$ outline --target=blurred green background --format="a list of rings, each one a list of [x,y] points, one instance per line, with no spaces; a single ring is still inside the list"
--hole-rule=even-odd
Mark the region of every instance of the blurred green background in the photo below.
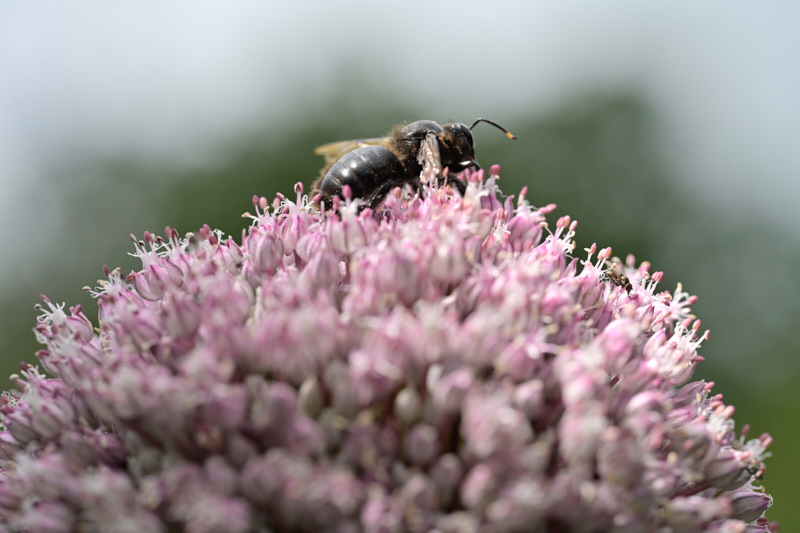
[[[559,204],[554,217],[567,214],[578,220],[578,246],[612,246],[616,255],[632,253],[666,273],[662,288],[673,290],[677,282],[701,298],[693,309],[713,334],[699,352],[708,359],[698,370],[736,409],[737,428],[749,422],[752,436],[768,431],[776,438],[764,483],[777,502],[767,515],[791,532],[800,526],[791,504],[800,494],[790,481],[800,473],[800,460],[790,454],[800,409],[797,393],[800,311],[797,276],[800,259],[799,185],[800,75],[794,58],[800,39],[793,26],[800,9],[790,3],[756,6],[679,2],[660,7],[627,1],[562,5],[549,2],[405,2],[401,8],[354,2],[316,3],[204,2],[111,6],[98,0],[58,5],[0,4],[0,221],[5,229],[5,250],[0,256],[0,376],[6,378],[39,349],[32,332],[39,293],[83,308],[91,318],[98,307],[80,288],[95,285],[104,265],[135,269],[128,235],[174,227],[184,234],[206,223],[238,237],[247,223],[238,215],[252,208],[251,195],[290,194],[295,181],[312,182],[322,162],[312,150],[324,142],[381,135],[396,123],[422,118],[469,123],[480,115],[501,122],[519,137],[513,143],[486,125],[476,128],[476,155],[483,166],[502,164],[501,189],[511,195],[527,184],[534,205]]]

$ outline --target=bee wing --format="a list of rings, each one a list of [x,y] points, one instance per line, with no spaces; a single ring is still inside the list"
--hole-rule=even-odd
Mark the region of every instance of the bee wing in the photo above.
[[[423,180],[429,182],[434,181],[440,173],[441,169],[441,159],[438,141],[435,133],[432,132],[427,134],[420,146],[417,158],[419,163],[423,170],[422,171]]]
[[[316,147],[313,153],[325,157],[325,164],[321,171],[321,175],[325,174],[331,166],[348,153],[363,147],[373,145],[387,146],[388,137],[380,137],[378,138],[356,139],[329,143]]]

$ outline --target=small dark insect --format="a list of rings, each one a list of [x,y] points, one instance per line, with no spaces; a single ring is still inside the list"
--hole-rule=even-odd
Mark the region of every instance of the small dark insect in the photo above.
[[[326,205],[331,205],[333,197],[342,197],[342,189],[346,184],[350,187],[354,198],[362,198],[369,207],[376,208],[391,190],[408,183],[418,188],[423,169],[438,174],[438,182],[449,181],[463,196],[467,185],[454,175],[468,168],[480,169],[474,155],[474,143],[471,131],[477,123],[486,122],[501,130],[511,139],[517,138],[498,123],[479,117],[470,127],[460,123],[450,123],[442,125],[430,120],[421,120],[396,126],[385,137],[334,142],[317,147],[314,152],[325,157],[325,165],[312,188],[312,196],[318,193]]]
[[[765,472],[765,468],[760,462],[753,458],[751,458],[747,468],[748,473],[750,473],[756,481],[762,481],[764,477]]]
[[[605,275],[612,284],[619,287],[623,287],[629,295],[633,287],[628,278],[617,266],[616,262],[608,264],[610,268],[605,273]]]

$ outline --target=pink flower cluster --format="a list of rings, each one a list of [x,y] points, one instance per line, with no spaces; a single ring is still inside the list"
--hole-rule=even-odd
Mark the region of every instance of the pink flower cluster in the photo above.
[[[79,307],[66,312],[45,298],[35,333],[46,348],[37,354],[49,377],[27,364],[0,406],[0,531],[61,532],[423,532],[763,532],[776,530],[763,516],[772,499],[759,487],[769,435],[748,441],[733,430],[732,409],[704,381],[690,382],[704,334],[690,311],[694,296],[656,290],[663,275],[629,259],[612,268],[609,248],[574,253],[575,222],[564,216],[551,228],[544,218],[555,207],[533,208],[524,198],[500,200],[495,167],[486,180],[482,171],[467,174],[468,190],[463,198],[445,188],[425,187],[422,196],[396,189],[377,210],[359,210],[357,201],[345,200],[320,214],[297,185],[297,201],[254,199],[253,224],[237,242],[207,228],[183,238],[168,227],[163,238],[148,233],[134,244],[143,269],[126,276],[111,270],[93,293],[100,310],[96,330]]]

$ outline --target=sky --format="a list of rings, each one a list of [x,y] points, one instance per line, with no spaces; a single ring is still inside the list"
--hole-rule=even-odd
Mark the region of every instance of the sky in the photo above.
[[[22,213],[31,223],[13,230],[14,252],[0,258],[0,281],[48,244],[60,219],[59,199],[82,179],[57,168],[66,157],[100,158],[124,153],[143,158],[200,164],[227,137],[268,122],[282,127],[302,118],[318,94],[320,103],[334,80],[349,79],[364,93],[393,90],[392,98],[416,103],[434,118],[535,115],[574,95],[632,86],[640,88],[661,118],[664,156],[680,168],[687,189],[725,210],[741,211],[766,222],[795,241],[799,238],[800,136],[800,70],[795,59],[800,40],[796,27],[800,6],[789,2],[755,3],[703,2],[642,3],[633,1],[587,2],[405,2],[402,8],[380,3],[338,2],[177,1],[34,3],[13,0],[0,3],[0,221],[7,229]]]

